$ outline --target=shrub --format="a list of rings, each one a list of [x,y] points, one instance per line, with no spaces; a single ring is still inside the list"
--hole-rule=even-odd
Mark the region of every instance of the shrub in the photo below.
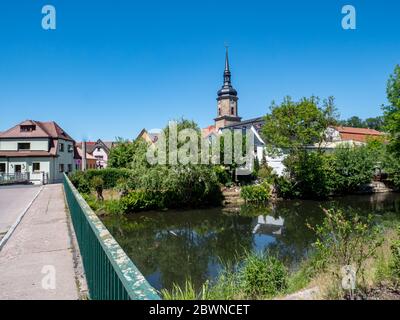
[[[256,297],[260,295],[270,297],[282,292],[287,288],[288,282],[288,272],[284,265],[276,257],[268,255],[269,256],[252,254],[248,254],[246,258],[243,266],[240,271],[241,275],[241,284],[245,293],[251,297]]]
[[[279,197],[286,199],[290,199],[298,197],[302,196],[301,195],[296,186],[296,183],[288,178],[283,176],[278,176],[274,178],[274,186],[278,196]]]
[[[381,230],[372,224],[372,216],[362,217],[350,213],[346,215],[340,210],[324,210],[325,216],[323,223],[314,228],[310,226],[309,227],[316,232],[317,240],[314,244],[315,251],[315,257],[318,257],[318,264],[322,271],[329,268],[338,284],[343,280],[342,267],[351,266],[355,272],[356,280],[359,282],[364,280],[364,274],[366,263],[368,259],[375,256],[378,248],[382,245],[383,241],[381,234]]]
[[[384,170],[388,175],[388,179],[395,188],[400,189],[400,159],[397,158],[391,154],[387,154],[387,156],[385,160],[384,161]]]
[[[164,208],[164,196],[162,193],[152,192],[148,190],[134,190],[127,195],[120,199],[120,203],[121,201],[120,207],[125,213],[129,213],[142,211],[147,210]]]
[[[393,275],[396,279],[400,280],[400,227],[399,225],[397,230],[398,238],[392,243],[391,248],[392,260],[390,266],[391,271]]]
[[[332,172],[332,158],[320,152],[310,152],[303,150],[290,156],[284,161],[290,176],[290,178],[294,180],[297,193],[303,198],[311,199],[316,198],[325,198],[331,195],[334,191],[334,172]]]
[[[241,196],[246,202],[259,203],[268,201],[270,197],[271,189],[269,184],[265,182],[261,183],[263,184],[257,185],[253,185],[245,186],[241,187],[241,191],[240,194]]]
[[[115,187],[121,179],[127,180],[131,177],[132,171],[127,169],[106,168],[106,169],[97,170],[95,169],[88,170],[84,172],[84,175],[88,181],[90,181],[95,177],[99,177],[103,179],[105,189],[111,189]]]
[[[232,177],[230,172],[223,166],[214,166],[214,171],[218,181],[221,184],[226,185],[232,182]]]
[[[124,213],[124,209],[123,204],[120,200],[106,200],[104,203],[104,208],[107,214],[118,215],[122,214]]]
[[[84,172],[78,171],[69,176],[69,178],[72,183],[81,194],[89,194],[91,190],[90,188],[90,184],[86,177],[85,176]]]
[[[373,151],[366,147],[362,146],[363,147],[340,147],[336,149],[333,155],[335,160],[333,161],[335,174],[335,189],[337,193],[347,193],[356,191],[362,185],[371,182],[374,173],[375,161],[373,157]]]

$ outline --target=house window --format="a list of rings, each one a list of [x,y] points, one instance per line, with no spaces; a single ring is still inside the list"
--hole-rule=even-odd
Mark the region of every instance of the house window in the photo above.
[[[30,143],[18,143],[18,150],[30,150]]]
[[[5,173],[6,171],[6,164],[4,163],[0,163],[0,173]]]
[[[221,114],[221,109],[219,107],[218,112],[219,117]]]
[[[96,158],[96,159],[100,160],[103,160],[105,158],[101,155],[97,155]]]
[[[32,172],[40,172],[40,163],[33,163],[32,166]]]
[[[59,171],[60,173],[64,172],[64,164],[59,164]]]
[[[97,147],[97,151],[100,152],[101,150],[101,148],[99,147]]]
[[[68,152],[71,153],[73,152],[73,145],[68,145]]]
[[[234,115],[234,107],[231,107],[231,114]]]
[[[68,172],[72,172],[72,164],[68,164]]]
[[[64,144],[62,143],[60,143],[59,147],[59,151],[62,152],[64,152]]]

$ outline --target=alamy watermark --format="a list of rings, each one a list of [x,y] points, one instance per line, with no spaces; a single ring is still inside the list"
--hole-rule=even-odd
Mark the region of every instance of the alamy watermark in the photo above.
[[[196,165],[200,164],[205,165],[215,165],[219,164],[236,166],[236,173],[239,175],[248,175],[252,172],[255,157],[254,138],[254,134],[252,130],[235,129],[227,129],[207,137],[203,138],[197,130],[189,128],[178,130],[178,123],[170,120],[167,131],[161,131],[156,142],[149,145],[146,155],[148,163],[152,165]]]
[[[43,29],[46,30],[55,30],[56,28],[56,10],[54,6],[52,5],[46,5],[42,7],[42,11],[41,11],[44,16],[42,18],[41,24]]]

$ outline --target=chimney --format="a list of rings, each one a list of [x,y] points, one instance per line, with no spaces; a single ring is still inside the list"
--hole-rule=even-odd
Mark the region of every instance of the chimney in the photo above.
[[[81,163],[82,167],[82,171],[86,171],[87,165],[87,161],[86,154],[87,156],[86,147],[86,141],[83,141],[82,144],[82,161]]]

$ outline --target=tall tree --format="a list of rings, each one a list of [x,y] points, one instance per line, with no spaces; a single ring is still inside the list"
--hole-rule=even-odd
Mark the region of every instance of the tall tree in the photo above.
[[[390,105],[384,106],[385,127],[386,131],[390,134],[390,141],[389,148],[392,152],[398,156],[400,156],[400,64],[395,67],[394,73],[390,77],[387,86],[387,97]]]
[[[272,104],[271,109],[271,113],[265,116],[265,124],[262,129],[262,133],[267,142],[276,148],[290,149],[294,151],[301,149],[308,145],[323,142],[325,138],[325,130],[330,125],[336,124],[337,115],[333,97],[323,101],[321,106],[319,97],[303,98],[298,102],[294,102],[290,97],[286,97],[281,105]]]

